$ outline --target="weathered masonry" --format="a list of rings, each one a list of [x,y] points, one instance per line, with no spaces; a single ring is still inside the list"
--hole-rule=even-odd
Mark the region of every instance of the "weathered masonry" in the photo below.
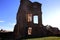
[[[27,0],[21,0],[20,3],[19,9],[18,10],[17,17],[16,18],[17,22],[15,26],[14,31],[16,38],[16,39],[21,37],[32,36],[37,36],[41,34],[40,30],[41,32],[40,28],[41,30],[42,24],[42,15],[41,6],[42,4],[37,2],[33,2],[33,4],[31,1]]]

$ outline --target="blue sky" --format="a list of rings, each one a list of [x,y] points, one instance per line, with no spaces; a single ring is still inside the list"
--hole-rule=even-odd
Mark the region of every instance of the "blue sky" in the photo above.
[[[0,29],[9,30],[13,31],[15,23],[16,23],[16,15],[20,4],[20,0],[0,0]],[[42,4],[42,19],[43,25],[50,25],[54,27],[58,27],[60,30],[60,0],[29,0],[33,2],[38,2]]]

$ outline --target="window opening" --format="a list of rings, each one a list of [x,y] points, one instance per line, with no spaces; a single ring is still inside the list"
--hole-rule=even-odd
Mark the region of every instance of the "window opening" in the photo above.
[[[32,27],[29,27],[28,30],[28,35],[32,35]]]
[[[32,21],[32,14],[27,14],[27,21],[30,22]]]
[[[34,24],[38,24],[38,16],[36,15],[34,16],[33,17],[33,22]]]

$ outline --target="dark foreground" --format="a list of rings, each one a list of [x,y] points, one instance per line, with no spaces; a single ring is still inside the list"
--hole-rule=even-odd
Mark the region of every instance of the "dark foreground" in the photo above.
[[[4,33],[0,33],[0,40],[14,40],[14,36],[13,32],[8,32],[6,33],[5,31]],[[28,40],[26,39],[30,40],[37,40],[42,39],[43,40],[43,38],[45,38],[47,40],[46,37],[32,37],[33,38],[29,37],[25,37],[27,38],[17,39],[20,40]],[[60,39],[59,35],[54,35],[59,37],[54,37],[58,39],[57,40],[59,39],[60,40]],[[52,40],[54,38],[53,36]],[[48,35],[47,37],[49,38]],[[50,38],[51,38],[51,37],[50,36]],[[37,39],[35,39],[35,38],[36,38]]]

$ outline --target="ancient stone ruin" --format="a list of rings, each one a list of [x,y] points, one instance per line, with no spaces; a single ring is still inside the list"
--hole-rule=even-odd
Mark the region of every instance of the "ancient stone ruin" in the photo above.
[[[16,25],[14,27],[14,31],[12,32],[5,32],[2,30],[0,30],[0,40],[21,40],[23,38],[27,38],[40,37],[53,36],[60,36],[60,30],[57,28],[51,27],[53,26],[47,26],[49,25],[45,26],[43,25],[42,22],[42,13],[41,8],[42,4],[37,2],[32,2],[28,0],[21,0],[20,3],[20,5],[17,13],[16,20]]]
[[[20,3],[20,4],[17,14],[16,20],[17,20],[16,24],[14,28],[14,33],[15,39],[23,38],[28,37],[41,37],[49,35],[54,35],[52,30],[48,30],[51,28],[47,29],[46,26],[43,26],[42,21],[42,13],[41,8],[42,4],[37,2],[32,2],[28,0],[21,0]],[[38,22],[35,22],[36,21]],[[55,31],[55,33],[56,33],[56,32]]]
[[[15,26],[14,31],[16,37],[18,38],[20,37],[26,37],[26,36],[37,36],[42,33],[40,32],[42,30],[41,27],[42,27],[42,11],[41,11],[41,6],[42,4],[37,2],[33,2],[33,3],[31,1],[28,0],[22,0],[20,2],[19,10],[18,11],[16,19],[17,19],[17,22]],[[37,17],[37,20],[38,22],[36,22],[36,23],[34,22],[35,20],[34,20],[34,17]],[[40,29],[41,29],[41,30]],[[42,32],[43,33],[43,32]]]

